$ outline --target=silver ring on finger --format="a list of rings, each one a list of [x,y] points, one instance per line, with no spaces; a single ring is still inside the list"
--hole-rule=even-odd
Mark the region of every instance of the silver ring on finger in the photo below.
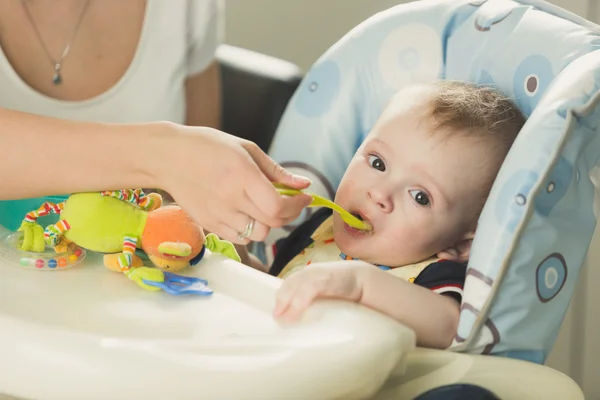
[[[246,226],[244,232],[238,233],[238,234],[237,238],[240,240],[244,240],[250,237],[251,236],[254,229],[255,221],[252,217]]]

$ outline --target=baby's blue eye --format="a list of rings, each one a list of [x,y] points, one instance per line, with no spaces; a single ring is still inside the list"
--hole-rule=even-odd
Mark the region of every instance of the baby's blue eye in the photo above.
[[[368,161],[371,167],[378,170],[382,172],[386,170],[385,164],[382,159],[374,155],[370,155],[369,157],[368,155]]]
[[[423,206],[429,206],[430,204],[430,200],[427,194],[424,192],[420,190],[413,190],[409,191],[409,193],[413,198],[416,203]]]

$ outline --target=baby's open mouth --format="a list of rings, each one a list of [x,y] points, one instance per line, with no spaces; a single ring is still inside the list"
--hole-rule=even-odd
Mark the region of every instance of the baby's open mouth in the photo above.
[[[364,222],[368,227],[367,229],[359,229],[352,227],[347,224],[345,224],[346,230],[354,235],[361,235],[372,234],[373,232],[373,227],[369,220],[363,215],[361,213],[357,212],[350,212],[351,214],[359,220]]]
[[[362,214],[358,212],[351,213],[360,220],[366,223],[371,229],[368,230],[372,230],[373,227],[371,221]]]

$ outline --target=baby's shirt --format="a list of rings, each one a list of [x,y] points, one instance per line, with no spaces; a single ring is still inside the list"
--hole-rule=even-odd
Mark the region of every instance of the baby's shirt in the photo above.
[[[333,237],[333,218],[329,209],[321,209],[286,238],[278,242],[274,261],[269,272],[283,279],[313,263],[327,262],[353,259],[342,253],[335,243]],[[433,257],[418,263],[392,268],[384,266],[378,266],[391,274],[407,281],[427,288],[440,294],[449,295],[460,302],[466,274],[466,264]]]

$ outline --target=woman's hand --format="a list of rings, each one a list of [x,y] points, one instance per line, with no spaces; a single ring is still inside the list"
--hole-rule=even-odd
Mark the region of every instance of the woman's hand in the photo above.
[[[317,298],[331,298],[356,302],[360,302],[362,296],[364,283],[361,270],[374,268],[360,261],[342,261],[317,264],[312,265],[298,272],[292,274],[285,280],[276,295],[276,305],[273,313],[275,318],[285,320],[290,322],[298,320],[306,309]]]
[[[158,187],[170,193],[178,204],[206,229],[217,234],[222,238],[240,244],[264,240],[271,228],[284,226],[296,219],[300,213],[312,200],[310,195],[282,196],[273,187],[272,182],[281,183],[296,189],[304,189],[310,185],[310,180],[289,173],[267,156],[256,144],[211,128],[182,126],[168,123],[164,127],[171,130],[170,134],[164,132],[152,138],[148,151],[154,153],[153,169]],[[252,220],[256,220],[249,238],[238,237],[245,231]]]

